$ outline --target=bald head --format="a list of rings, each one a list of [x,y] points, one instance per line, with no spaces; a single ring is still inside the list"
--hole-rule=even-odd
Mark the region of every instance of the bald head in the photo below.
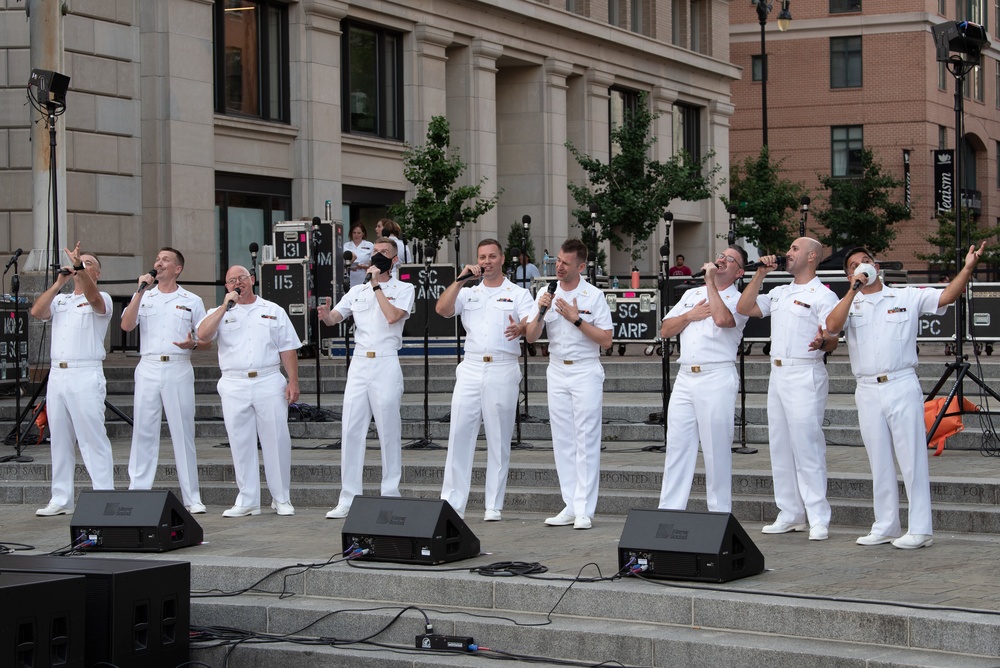
[[[823,257],[823,246],[818,240],[808,237],[801,237],[793,241],[786,255],[786,270],[797,279],[810,280],[815,276],[817,268]]]

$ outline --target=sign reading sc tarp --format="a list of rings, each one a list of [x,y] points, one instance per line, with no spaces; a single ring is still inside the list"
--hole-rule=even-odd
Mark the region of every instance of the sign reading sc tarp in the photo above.
[[[622,290],[605,290],[605,296],[611,312],[613,324],[613,343],[653,343],[658,336],[660,318],[658,292],[653,289],[626,289]]]

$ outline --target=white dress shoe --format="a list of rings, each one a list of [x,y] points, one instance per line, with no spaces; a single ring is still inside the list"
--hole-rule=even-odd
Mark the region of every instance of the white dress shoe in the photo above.
[[[811,526],[809,533],[809,540],[813,540],[818,541],[827,540],[829,536],[828,527],[821,525]]]
[[[544,524],[551,526],[565,526],[574,525],[576,517],[565,509],[557,515],[553,517],[550,517],[544,520]]]
[[[221,516],[230,518],[243,517],[247,516],[260,515],[261,511],[259,506],[254,507],[240,506],[233,506],[233,507],[223,512]]]
[[[592,522],[590,518],[584,515],[576,517],[573,525],[574,529],[579,530],[584,530],[592,528]]]
[[[489,522],[497,521],[501,521],[501,512],[497,510],[487,509],[484,514],[483,520]]]
[[[206,514],[207,510],[205,505],[201,503],[194,503],[186,507],[186,509],[191,515],[198,514]]]
[[[327,519],[338,519],[345,518],[348,516],[351,506],[346,504],[340,504],[325,514]]]
[[[762,533],[767,534],[782,534],[792,532],[802,532],[807,530],[808,526],[804,523],[798,524],[779,522],[774,522],[773,524],[765,525],[762,529]]]
[[[895,536],[891,536],[881,535],[873,533],[870,533],[866,536],[860,537],[856,540],[856,544],[864,546],[872,546],[889,543],[897,539]]]
[[[276,510],[277,514],[281,516],[291,516],[295,514],[295,510],[291,503],[286,503],[276,502],[272,500],[271,505],[272,509]]]
[[[51,502],[46,506],[35,511],[36,516],[54,516],[66,514],[73,514],[75,508],[68,506],[61,506]]]
[[[903,536],[892,541],[892,546],[903,549],[915,549],[925,547],[932,545],[933,540],[931,535],[915,534],[908,533]]]

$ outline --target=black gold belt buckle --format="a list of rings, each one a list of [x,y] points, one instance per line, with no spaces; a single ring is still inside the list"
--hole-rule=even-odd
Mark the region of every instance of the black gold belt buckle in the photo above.
[[[889,379],[887,375],[882,375],[877,377],[877,383],[881,384],[882,383],[888,382]]]

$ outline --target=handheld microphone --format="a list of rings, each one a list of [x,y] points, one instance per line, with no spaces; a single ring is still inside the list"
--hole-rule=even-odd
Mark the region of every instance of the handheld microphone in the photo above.
[[[462,281],[475,277],[473,273],[470,271],[462,274],[456,279],[458,282]],[[482,267],[480,267],[480,268],[482,272]],[[477,278],[481,278],[481,275],[480,277]]]
[[[854,281],[852,288],[856,293],[858,291],[863,287],[870,284],[876,279],[877,273],[874,266],[865,263],[859,265],[857,269],[857,273],[864,273],[867,278],[866,283],[859,279],[859,280]]]
[[[226,306],[226,310],[227,312],[233,308],[236,304],[236,300],[235,300],[228,302]],[[234,290],[238,296],[241,295],[241,289],[237,286]]]
[[[251,257],[252,263],[256,264],[258,252],[259,250],[259,246],[257,242],[253,242],[249,244],[249,250]]]
[[[5,275],[10,268],[17,260],[21,256],[23,252],[22,248],[17,248],[13,255],[8,261],[5,267],[4,273]]]
[[[550,281],[547,287],[547,290],[550,295],[556,291],[557,285],[557,281]],[[541,319],[545,314],[548,308],[545,306],[541,306],[539,312],[539,319]]]
[[[148,285],[148,282],[144,281],[140,283],[139,290],[140,292],[146,289]],[[157,270],[153,267],[148,273],[153,280],[157,274]],[[155,285],[156,281],[154,280],[153,282]]]
[[[760,268],[768,266],[760,261],[756,261],[754,262],[749,262],[744,268],[746,272],[755,271]],[[776,268],[779,270],[785,270],[787,259],[785,256],[776,256],[775,261]]]

